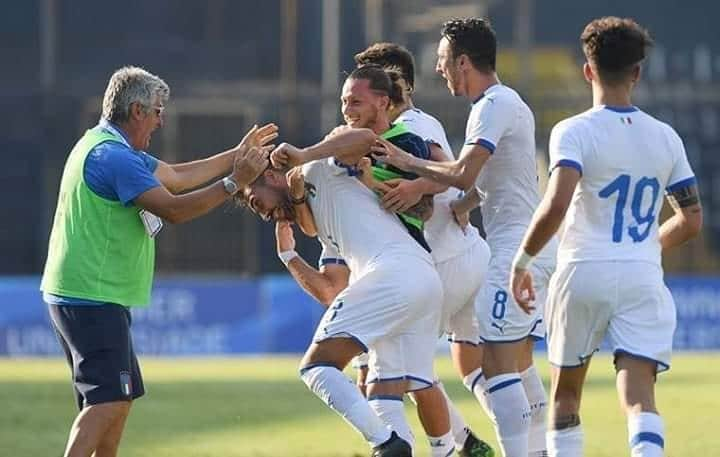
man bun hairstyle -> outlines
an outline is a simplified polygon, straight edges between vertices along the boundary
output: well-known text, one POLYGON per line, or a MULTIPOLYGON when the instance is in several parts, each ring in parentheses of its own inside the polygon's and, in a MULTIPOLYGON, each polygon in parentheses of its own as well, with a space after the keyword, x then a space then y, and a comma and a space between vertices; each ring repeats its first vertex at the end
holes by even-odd
POLYGON ((348 78, 358 80, 363 79, 369 81, 369 86, 371 90, 378 92, 389 97, 391 105, 397 105, 403 102, 403 91, 399 82, 400 74, 396 71, 390 70, 389 72, 379 65, 375 64, 367 64, 358 67, 351 72, 348 78))
POLYGON ((463 54, 468 56, 473 66, 479 71, 487 73, 494 72, 496 68, 497 41, 495 32, 488 19, 469 17, 471 18, 453 19, 447 21, 442 25, 441 36, 447 39, 451 47, 453 58, 456 58, 463 54))
POLYGON ((646 56, 647 49, 653 45, 653 41, 647 30, 629 18, 603 17, 594 20, 587 24, 580 37, 583 51, 588 62, 594 65, 602 81, 609 84, 616 84, 624 82, 632 73, 635 66, 641 63, 646 56))
POLYGON ((372 45, 363 51, 355 54, 354 59, 358 66, 373 64, 379 65, 384 68, 395 68, 400 74, 407 84, 410 89, 414 90, 415 61, 411 52, 403 46, 395 43, 385 42, 380 42, 372 45))

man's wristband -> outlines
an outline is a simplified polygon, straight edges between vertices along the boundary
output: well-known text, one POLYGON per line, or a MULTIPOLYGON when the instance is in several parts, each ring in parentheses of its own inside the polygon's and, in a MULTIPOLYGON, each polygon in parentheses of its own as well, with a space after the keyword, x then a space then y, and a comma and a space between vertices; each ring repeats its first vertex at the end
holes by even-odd
POLYGON ((294 258, 299 256, 299 254, 294 250, 289 250, 287 251, 283 251, 278 253, 279 258, 286 267, 290 261, 294 258))
POLYGON ((528 255, 521 247, 518 251, 513 261, 513 269, 528 269, 535 259, 535 256, 528 255))
POLYGON ((305 203, 306 203, 306 196, 304 193, 303 196, 299 198, 296 198, 291 195, 290 198, 292 204, 295 205, 301 205, 305 203))

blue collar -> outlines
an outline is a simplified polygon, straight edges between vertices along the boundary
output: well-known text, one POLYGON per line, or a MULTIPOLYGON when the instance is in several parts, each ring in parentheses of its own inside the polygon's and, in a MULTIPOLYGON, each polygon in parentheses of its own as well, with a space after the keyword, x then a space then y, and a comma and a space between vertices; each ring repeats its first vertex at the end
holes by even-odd
POLYGON ((119 133, 122 137, 129 148, 134 150, 130 143, 129 137, 126 134, 120 127, 109 121, 103 118, 101 118, 98 124, 101 128, 112 131, 110 133, 119 133))
POLYGON ((474 100, 471 103, 471 105, 474 105, 482 99, 490 89, 496 86, 500 86, 502 84, 498 82, 490 86, 474 100))
POLYGON ((619 106, 603 105, 602 107, 611 111, 619 113, 628 113, 638 111, 640 110, 637 107, 633 106, 619 106))

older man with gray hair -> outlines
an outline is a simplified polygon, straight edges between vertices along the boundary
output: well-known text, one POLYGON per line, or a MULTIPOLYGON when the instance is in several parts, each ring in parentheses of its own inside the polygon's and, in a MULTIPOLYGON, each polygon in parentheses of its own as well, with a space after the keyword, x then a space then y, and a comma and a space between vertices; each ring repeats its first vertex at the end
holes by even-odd
POLYGON ((148 306, 154 267, 154 240, 164 222, 181 223, 202 215, 221 204, 258 177, 268 165, 267 152, 273 147, 269 144, 277 135, 277 127, 272 124, 252 128, 238 145, 206 159, 171 166, 146 153, 153 132, 163 125, 163 111, 169 98, 169 87, 162 79, 138 67, 123 67, 112 75, 104 96, 102 117, 96 126, 86 131, 69 154, 64 168, 41 288, 53 325, 71 368, 79 412, 73 424, 65 452, 65 457, 108 457, 116 454, 132 401, 145 393, 130 333, 130 306, 148 306))

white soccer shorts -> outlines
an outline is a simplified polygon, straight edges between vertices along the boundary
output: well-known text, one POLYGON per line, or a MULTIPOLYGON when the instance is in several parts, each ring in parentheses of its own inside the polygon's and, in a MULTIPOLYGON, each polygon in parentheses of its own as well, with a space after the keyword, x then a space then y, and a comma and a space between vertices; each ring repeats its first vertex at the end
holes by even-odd
POLYGON ((607 334, 614 354, 627 354, 656 362, 658 372, 669 369, 676 318, 675 303, 663 280, 663 272, 660 266, 644 262, 611 261, 605 262, 588 262, 567 263, 558 268, 550 283, 548 299, 548 355, 550 363, 562 367, 576 367, 582 365, 601 345, 603 339, 607 334))
POLYGON ((480 341, 478 323, 475 313, 475 304, 476 298, 487 276, 490 254, 490 250, 485 240, 479 239, 468 250, 461 254, 435 265, 443 285, 444 299, 441 317, 441 331, 446 334, 451 342, 459 342, 477 345, 480 341))
POLYGON ((354 282, 339 294, 324 315, 312 341, 317 342, 334 337, 351 337, 357 340, 370 355, 369 362, 368 384, 385 380, 408 379, 410 391, 430 387, 433 382, 433 361, 440 324, 440 308, 436 305, 442 301, 442 289, 440 280, 434 267, 430 262, 416 256, 394 253, 390 251, 379 256, 366 272, 359 273, 354 282))
POLYGON ((536 339, 542 339, 545 335, 545 324, 543 315, 547 294, 547 288, 554 265, 546 265, 541 261, 537 261, 531 265, 530 270, 533 276, 533 284, 536 296, 535 304, 535 310, 530 314, 525 313, 515 301, 509 288, 510 272, 513 257, 508 253, 501 253, 491 258, 487 279, 477 298, 475 305, 476 313, 479 324, 481 340, 486 343, 506 343, 520 341, 530 336, 536 339))

